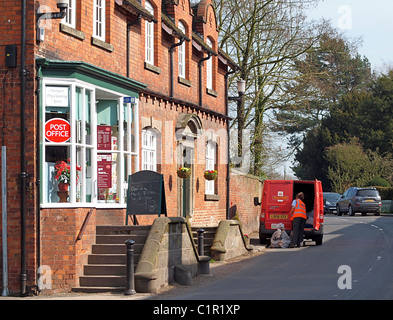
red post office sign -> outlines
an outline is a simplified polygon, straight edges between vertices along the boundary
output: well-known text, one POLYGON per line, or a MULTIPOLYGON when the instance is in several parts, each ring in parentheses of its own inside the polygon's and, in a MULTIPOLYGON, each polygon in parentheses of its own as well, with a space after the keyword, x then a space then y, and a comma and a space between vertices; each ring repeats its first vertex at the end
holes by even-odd
POLYGON ((71 130, 70 123, 66 120, 59 118, 55 118, 48 120, 45 124, 45 137, 48 141, 56 143, 60 143, 68 141, 70 138, 71 130))

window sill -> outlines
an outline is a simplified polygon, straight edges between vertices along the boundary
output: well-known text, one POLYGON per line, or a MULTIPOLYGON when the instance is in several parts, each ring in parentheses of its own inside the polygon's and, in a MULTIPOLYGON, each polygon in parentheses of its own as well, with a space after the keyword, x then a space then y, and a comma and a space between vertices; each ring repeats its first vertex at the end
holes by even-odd
POLYGON ((147 70, 151 71, 157 74, 160 74, 161 72, 161 68, 158 67, 151 64, 147 62, 145 62, 144 68, 147 70))
POLYGON ((218 201, 220 200, 220 196, 216 194, 205 194, 205 201, 218 201))
POLYGON ((96 38, 92 36, 91 40, 91 44, 101 48, 109 52, 113 52, 114 50, 114 46, 110 44, 96 38))
POLYGON ((179 76, 178 79, 178 81, 179 83, 184 85, 190 87, 192 86, 192 82, 191 81, 186 79, 179 76))
POLYGON ((217 97, 218 95, 219 94, 215 91, 211 89, 208 89, 207 87, 206 92, 206 93, 212 96, 217 97))
POLYGON ((77 202, 73 203, 67 202, 65 203, 48 203, 42 204, 40 205, 40 209, 45 209, 66 208, 88 208, 107 209, 111 209, 109 208, 118 209, 123 209, 127 208, 127 204, 113 203, 83 203, 77 202))
POLYGON ((85 40, 85 33, 81 31, 77 30, 74 28, 62 23, 60 23, 60 31, 67 34, 72 36, 80 40, 85 40))

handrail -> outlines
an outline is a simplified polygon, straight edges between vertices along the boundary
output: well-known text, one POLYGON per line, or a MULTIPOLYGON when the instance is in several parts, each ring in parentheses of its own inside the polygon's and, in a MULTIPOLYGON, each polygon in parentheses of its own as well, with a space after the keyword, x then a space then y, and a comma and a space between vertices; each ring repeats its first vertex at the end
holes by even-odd
POLYGON ((76 242, 81 239, 83 235, 90 218, 93 212, 93 209, 95 208, 90 208, 90 210, 87 214, 82 225, 78 235, 75 242, 76 242))

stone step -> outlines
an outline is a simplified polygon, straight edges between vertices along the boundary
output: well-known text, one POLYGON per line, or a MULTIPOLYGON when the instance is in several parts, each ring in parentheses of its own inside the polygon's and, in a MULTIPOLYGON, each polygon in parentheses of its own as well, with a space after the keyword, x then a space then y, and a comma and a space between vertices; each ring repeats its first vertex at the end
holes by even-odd
MULTIPOLYGON (((126 245, 124 244, 94 244, 92 247, 92 254, 126 254, 126 245)), ((133 247, 134 248, 134 252, 135 254, 139 254, 142 252, 144 245, 143 243, 135 243, 133 247)))
POLYGON ((125 275, 102 275, 98 276, 84 275, 79 278, 80 282, 80 287, 85 287, 83 286, 90 287, 125 287, 126 279, 125 275))
POLYGON ((88 264, 126 264, 126 254, 91 254, 89 255, 88 256, 88 264))
POLYGON ((107 275, 124 275, 126 272, 126 266, 123 264, 115 265, 97 264, 99 265, 89 264, 84 266, 84 275, 94 276, 107 275))
POLYGON ((119 235, 96 235, 96 244, 120 244, 125 245, 125 241, 129 240, 133 240, 137 243, 145 243, 146 239, 147 239, 147 235, 119 235))

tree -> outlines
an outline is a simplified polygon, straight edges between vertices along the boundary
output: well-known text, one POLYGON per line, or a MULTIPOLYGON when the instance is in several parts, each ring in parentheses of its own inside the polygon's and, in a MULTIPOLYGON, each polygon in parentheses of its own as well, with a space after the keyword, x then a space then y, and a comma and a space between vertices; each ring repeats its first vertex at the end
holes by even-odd
POLYGON ((275 113, 277 121, 276 130, 284 131, 292 136, 292 146, 301 145, 301 138, 299 134, 318 127, 321 123, 330 113, 331 106, 338 103, 341 98, 350 92, 361 92, 367 90, 372 78, 370 64, 366 57, 361 58, 357 52, 357 41, 347 39, 331 26, 327 26, 324 34, 319 38, 319 42, 310 50, 296 61, 296 69, 300 76, 295 80, 288 84, 286 95, 288 99, 275 113))
POLYGON ((353 138, 349 143, 343 143, 327 148, 326 153, 326 157, 329 164, 327 176, 331 182, 332 190, 339 193, 343 193, 349 186, 365 186, 371 180, 376 177, 380 177, 386 175, 388 166, 391 161, 382 158, 377 152, 365 151, 357 138, 353 138))
POLYGON ((322 180, 326 189, 330 188, 330 180, 328 178, 328 168, 330 164, 327 158, 323 156, 328 148, 339 144, 350 143, 353 138, 357 138, 365 152, 371 152, 385 161, 385 166, 387 170, 384 171, 382 177, 392 183, 392 174, 390 171, 391 166, 387 165, 392 157, 393 135, 393 71, 385 75, 382 75, 373 80, 367 89, 363 91, 352 91, 343 96, 337 104, 333 104, 330 108, 329 113, 321 122, 320 126, 312 130, 304 136, 302 148, 298 148, 295 158, 298 164, 293 169, 300 179, 316 177, 322 180))
MULTIPOLYGON (((237 128, 238 134, 241 138, 244 129, 249 128, 253 130, 251 145, 254 163, 252 172, 258 175, 263 175, 261 169, 263 161, 263 138, 267 113, 280 105, 279 101, 283 98, 282 94, 286 83, 297 77, 294 62, 314 45, 319 34, 320 26, 316 26, 308 22, 303 12, 306 7, 317 3, 319 0, 224 0, 214 0, 218 20, 220 41, 219 45, 237 62, 241 69, 237 76, 245 80, 247 84, 247 94, 242 103, 235 112, 235 119, 232 124, 233 128, 237 128)), ((237 79, 231 78, 229 83, 233 86, 237 79)), ((238 148, 242 151, 242 142, 240 138, 238 148)))

